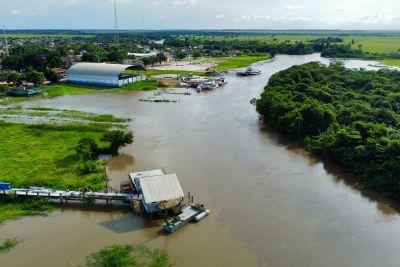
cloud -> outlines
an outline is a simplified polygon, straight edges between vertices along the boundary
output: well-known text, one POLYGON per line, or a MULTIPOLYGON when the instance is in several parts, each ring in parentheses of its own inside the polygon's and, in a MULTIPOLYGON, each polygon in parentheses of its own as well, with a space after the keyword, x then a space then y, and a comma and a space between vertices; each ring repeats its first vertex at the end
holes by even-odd
POLYGON ((246 21, 261 19, 269 19, 272 17, 268 16, 254 15, 243 15, 238 19, 246 21))
POLYGON ((305 9, 305 7, 300 5, 288 5, 284 8, 290 10, 301 10, 305 9))
POLYGON ((175 6, 187 6, 192 5, 197 3, 197 0, 173 0, 170 5, 175 6))
POLYGON ((22 14, 21 13, 21 11, 17 9, 12 9, 11 12, 11 14, 16 15, 22 14))
POLYGON ((222 14, 218 15, 216 15, 215 18, 218 19, 222 19, 226 17, 226 15, 222 14))
POLYGON ((295 21, 312 21, 312 19, 307 17, 299 16, 295 16, 293 17, 289 17, 288 20, 295 21))

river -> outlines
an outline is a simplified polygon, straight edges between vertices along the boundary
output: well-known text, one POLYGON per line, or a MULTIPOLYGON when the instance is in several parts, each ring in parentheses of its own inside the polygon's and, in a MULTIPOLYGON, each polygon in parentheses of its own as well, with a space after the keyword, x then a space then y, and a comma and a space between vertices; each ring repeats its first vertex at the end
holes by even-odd
MULTIPOLYGON (((283 137, 261 125, 254 107, 248 101, 259 96, 271 75, 290 66, 318 60, 328 63, 317 54, 303 56, 278 55, 273 62, 257 64, 256 68, 262 70, 262 76, 244 77, 227 76, 227 86, 205 93, 195 93, 190 96, 170 96, 181 99, 176 103, 146 103, 137 100, 153 94, 152 92, 131 92, 123 94, 102 94, 58 97, 54 99, 26 102, 23 106, 40 106, 110 114, 133 119, 129 126, 135 135, 135 144, 122 148, 121 155, 108 161, 108 172, 114 186, 127 179, 128 172, 160 168, 177 173, 185 192, 193 192, 195 200, 205 202, 211 210, 211 215, 199 223, 188 225, 172 235, 165 235, 160 232, 162 222, 136 216, 128 211, 108 211, 104 208, 82 210, 79 206, 55 210, 47 217, 27 217, 14 221, 9 221, 0 226, 0 240, 15 236, 23 240, 16 248, 5 254, 0 255, 0 265, 5 267, 34 266, 78 266, 85 262, 85 256, 111 244, 141 244, 167 250, 176 266, 398 266, 400 259, 400 216, 390 204, 371 193, 360 191, 350 177, 339 168, 312 157, 294 142, 283 137)), ((359 61, 346 61, 347 66, 367 66, 371 62, 359 61)))

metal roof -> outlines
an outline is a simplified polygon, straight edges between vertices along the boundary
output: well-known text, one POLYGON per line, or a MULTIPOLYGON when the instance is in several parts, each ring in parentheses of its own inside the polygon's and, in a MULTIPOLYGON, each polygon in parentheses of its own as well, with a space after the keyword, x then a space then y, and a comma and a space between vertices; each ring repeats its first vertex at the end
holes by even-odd
POLYGON ((69 73, 67 74, 91 75, 110 76, 117 76, 123 72, 128 69, 134 68, 134 66, 130 65, 116 64, 94 63, 77 63, 69 68, 67 72, 69 73))
POLYGON ((149 203, 170 200, 179 198, 184 197, 183 191, 176 175, 177 174, 168 174, 166 175, 160 175, 151 177, 147 177, 139 178, 139 182, 141 186, 145 203, 149 203))
POLYGON ((158 169, 156 170, 144 171, 140 172, 130 173, 129 176, 130 178, 132 183, 135 183, 135 179, 138 178, 149 177, 153 176, 164 175, 164 171, 160 169, 158 169))

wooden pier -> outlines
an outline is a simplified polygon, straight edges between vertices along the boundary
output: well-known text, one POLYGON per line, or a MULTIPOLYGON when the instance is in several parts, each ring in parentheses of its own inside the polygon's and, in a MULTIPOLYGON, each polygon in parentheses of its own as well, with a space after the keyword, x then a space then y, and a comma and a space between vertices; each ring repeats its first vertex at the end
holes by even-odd
POLYGON ((34 189, 22 189, 0 190, 0 196, 32 197, 46 198, 50 200, 59 200, 61 203, 71 201, 79 201, 89 203, 93 202, 97 200, 102 200, 107 202, 107 205, 113 201, 121 201, 125 203, 130 203, 135 202, 141 200, 141 197, 136 194, 132 194, 109 192, 91 192, 69 191, 55 190, 42 188, 40 189, 34 189))

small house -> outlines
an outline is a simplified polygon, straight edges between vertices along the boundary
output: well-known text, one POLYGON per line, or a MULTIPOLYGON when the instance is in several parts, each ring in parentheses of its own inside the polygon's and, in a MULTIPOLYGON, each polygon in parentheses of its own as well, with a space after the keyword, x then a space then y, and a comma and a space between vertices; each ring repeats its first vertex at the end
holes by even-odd
POLYGON ((134 186, 138 194, 142 196, 142 203, 144 208, 147 213, 152 213, 173 208, 178 206, 183 203, 184 197, 183 191, 176 174, 166 174, 161 170, 153 170, 151 171, 132 173, 130 175, 130 181, 134 186))

